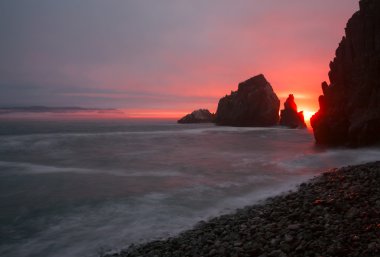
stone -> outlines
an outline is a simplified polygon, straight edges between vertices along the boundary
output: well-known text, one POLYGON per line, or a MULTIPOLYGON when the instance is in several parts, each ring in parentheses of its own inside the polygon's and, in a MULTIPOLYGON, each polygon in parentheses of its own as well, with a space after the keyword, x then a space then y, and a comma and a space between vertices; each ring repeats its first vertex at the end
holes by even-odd
POLYGON ((355 217, 359 212, 356 208, 352 207, 347 211, 346 215, 345 213, 345 218, 351 219, 355 217))
POLYGON ((216 114, 216 125, 235 126, 242 126, 261 127, 277 125, 279 120, 279 112, 280 102, 271 85, 262 74, 261 74, 240 83, 238 87, 238 90, 220 99, 216 114))
POLYGON ((208 255, 211 256, 215 255, 216 253, 217 255, 217 250, 215 249, 211 249, 208 255))
POLYGON ((274 257, 287 257, 287 256, 283 251, 279 250, 275 250, 271 252, 270 251, 269 256, 274 257))
POLYGON ((210 110, 204 109, 200 109, 192 112, 192 113, 185 116, 176 122, 183 124, 194 123, 210 123, 214 122, 215 117, 216 116, 209 111, 210 110))
POLYGON ((284 237, 285 242, 289 242, 288 243, 292 241, 293 241, 294 238, 292 238, 294 237, 289 234, 286 234, 284 237))
POLYGON ((372 144, 380 142, 380 29, 380 1, 376 0, 362 0, 360 3, 360 10, 353 15, 348 22, 345 31, 346 32, 336 51, 336 56, 330 64, 330 70, 329 74, 330 84, 325 81, 322 85, 323 94, 319 98, 319 111, 311 118, 311 122, 314 132, 316 143, 322 145, 337 145, 360 146, 372 144))
POLYGON ((298 224, 292 224, 288 225, 288 229, 293 230, 297 230, 301 228, 301 224, 297 223, 298 224))
POLYGON ((280 124, 281 126, 285 126, 291 128, 306 128, 306 125, 304 119, 303 111, 298 112, 297 107, 293 94, 290 94, 284 104, 284 108, 281 112, 280 117, 280 124))

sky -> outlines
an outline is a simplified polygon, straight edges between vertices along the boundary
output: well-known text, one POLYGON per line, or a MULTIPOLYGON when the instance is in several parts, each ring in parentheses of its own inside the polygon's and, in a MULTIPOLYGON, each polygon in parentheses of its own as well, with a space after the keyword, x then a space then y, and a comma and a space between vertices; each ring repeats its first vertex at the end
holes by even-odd
POLYGON ((0 106, 28 106, 33 105, 56 106, 77 106, 91 108, 121 108, 131 117, 178 116, 199 108, 207 108, 214 113, 219 99, 237 88, 238 83, 258 74, 264 74, 283 103, 288 94, 293 93, 300 109, 309 112, 317 111, 321 82, 328 79, 329 62, 333 59, 337 46, 343 35, 346 22, 358 8, 358 0, 171 0, 35 0, 1 0, 0 8, 0 106))

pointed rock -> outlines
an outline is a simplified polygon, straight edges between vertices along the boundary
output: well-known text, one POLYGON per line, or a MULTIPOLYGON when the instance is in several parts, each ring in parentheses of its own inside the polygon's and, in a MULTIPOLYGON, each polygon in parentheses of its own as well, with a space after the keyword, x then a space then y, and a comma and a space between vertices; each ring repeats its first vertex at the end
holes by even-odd
POLYGON ((281 112, 280 119, 280 125, 282 126, 286 126, 290 128, 306 128, 306 125, 304 120, 304 116, 302 111, 300 112, 297 111, 297 106, 295 102, 293 94, 290 94, 284 104, 284 108, 281 112))

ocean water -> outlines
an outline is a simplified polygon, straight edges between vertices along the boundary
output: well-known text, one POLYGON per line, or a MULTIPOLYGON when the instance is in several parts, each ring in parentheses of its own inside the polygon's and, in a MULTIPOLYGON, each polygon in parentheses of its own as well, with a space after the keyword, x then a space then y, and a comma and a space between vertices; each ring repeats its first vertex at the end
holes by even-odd
POLYGON ((298 184, 330 168, 379 160, 380 148, 350 149, 323 149, 315 147, 311 130, 293 130, 282 128, 244 128, 218 127, 210 124, 194 125, 179 125, 172 121, 100 120, 96 121, 0 120, 0 256, 13 257, 32 257, 97 256, 106 250, 117 250, 132 244, 174 235, 191 227, 198 222, 254 203, 269 196, 292 189, 298 184))

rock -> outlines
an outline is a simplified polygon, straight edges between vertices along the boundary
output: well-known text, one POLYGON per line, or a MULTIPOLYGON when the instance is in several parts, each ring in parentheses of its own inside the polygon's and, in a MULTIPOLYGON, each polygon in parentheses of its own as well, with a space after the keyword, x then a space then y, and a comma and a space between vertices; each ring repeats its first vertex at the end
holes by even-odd
POLYGON ((209 110, 205 109, 200 109, 192 112, 192 113, 185 116, 176 122, 184 124, 189 123, 210 123, 214 122, 215 115, 211 113, 210 112, 209 110))
POLYGON ((279 244, 280 240, 279 238, 274 238, 270 240, 270 244, 273 246, 275 246, 279 244))
POLYGON ((217 254, 217 250, 215 249, 211 249, 209 253, 208 254, 209 256, 213 256, 213 255, 217 254))
POLYGON ((280 119, 280 125, 285 126, 292 128, 306 128, 306 125, 304 119, 303 111, 298 112, 296 103, 295 103, 293 94, 290 94, 284 104, 284 108, 281 112, 280 119))
POLYGON ((297 223, 298 224, 292 224, 288 225, 288 229, 293 230, 299 230, 301 228, 301 224, 297 223))
POLYGON ((356 208, 353 207, 349 209, 345 215, 345 218, 351 219, 355 217, 359 212, 356 208))
POLYGON ((277 96, 274 92, 271 85, 262 74, 251 78, 246 81, 239 84, 238 90, 220 99, 216 114, 216 124, 220 125, 235 126, 272 126, 277 124, 279 119, 279 110, 280 102, 277 96))
POLYGON ((354 14, 348 22, 346 29, 346 36, 343 38, 336 51, 336 56, 330 64, 330 70, 329 74, 330 84, 323 82, 322 86, 323 94, 319 98, 320 110, 311 118, 311 124, 314 130, 314 134, 317 144, 334 145, 343 145, 360 146, 380 142, 380 98, 380 14, 380 1, 376 0, 362 0, 360 3, 360 10, 354 14))
POLYGON ((287 256, 283 251, 279 250, 275 250, 271 252, 270 251, 269 256, 274 257, 287 257, 287 256))
POLYGON ((372 242, 368 244, 368 249, 372 250, 376 248, 377 246, 376 242, 372 242))
POLYGON ((286 234, 284 237, 285 242, 289 243, 289 242, 293 241, 294 238, 292 238, 294 237, 289 234, 286 234))

